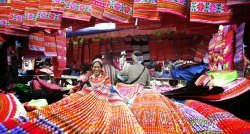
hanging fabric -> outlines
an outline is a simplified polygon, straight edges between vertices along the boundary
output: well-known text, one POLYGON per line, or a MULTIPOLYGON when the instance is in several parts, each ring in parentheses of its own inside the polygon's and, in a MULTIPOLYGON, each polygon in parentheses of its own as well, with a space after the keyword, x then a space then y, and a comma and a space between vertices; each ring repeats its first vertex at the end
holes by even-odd
POLYGON ((91 7, 92 5, 91 10, 91 16, 95 17, 99 19, 103 19, 103 14, 105 6, 107 0, 92 0, 91 7))
POLYGON ((45 49, 45 53, 44 51, 45 56, 52 57, 53 57, 57 56, 57 52, 55 36, 52 34, 45 34, 44 39, 45 49))
POLYGON ((18 1, 12 1, 11 4, 11 9, 9 21, 9 25, 10 25, 9 27, 14 29, 26 31, 26 32, 29 31, 29 27, 25 26, 23 26, 24 14, 25 2, 20 0, 18 1))
POLYGON ((109 19, 110 19, 120 22, 124 23, 128 23, 132 16, 133 12, 133 5, 132 1, 128 0, 108 0, 105 7, 104 11, 103 16, 109 19))
POLYGON ((68 0, 65 5, 65 9, 63 13, 63 18, 65 18, 77 20, 86 21, 90 21, 91 17, 91 1, 87 0, 68 0))
POLYGON ((233 60, 234 56, 234 30, 231 26, 227 26, 227 29, 224 31, 225 45, 223 46, 222 53, 224 60, 223 66, 223 70, 234 70, 233 60))
POLYGON ((37 33, 31 33, 29 36, 29 41, 28 46, 29 44, 29 50, 38 51, 45 52, 45 49, 44 40, 45 42, 44 37, 44 33, 41 31, 37 33))
POLYGON ((193 22, 198 22, 216 24, 226 23, 230 22, 230 20, 232 16, 232 12, 230 8, 226 5, 227 0, 191 0, 190 9, 190 21, 193 22))
POLYGON ((157 46, 158 42, 156 41, 150 41, 149 44, 150 56, 151 60, 157 60, 157 59, 158 53, 157 55, 158 51, 157 53, 158 49, 158 44, 157 46))
POLYGON ((10 11, 10 6, 3 6, 1 5, 6 5, 7 3, 8 2, 4 3, 5 2, 1 3, 0 4, 1 4, 0 7, 0 23, 1 21, 0 26, 0 33, 6 34, 5 33, 5 29, 9 24, 9 16, 11 9, 10 11))
POLYGON ((76 64, 76 68, 80 70, 81 70, 82 61, 81 57, 82 59, 83 51, 83 47, 82 49, 84 41, 82 38, 79 38, 78 41, 78 54, 76 64))
POLYGON ((235 31, 236 32, 235 39, 235 47, 234 64, 236 70, 237 70, 239 78, 240 77, 244 77, 244 44, 243 39, 245 28, 245 23, 242 23, 238 25, 235 31))
POLYGON ((25 4, 24 15, 23 25, 31 27, 35 27, 36 23, 38 9, 39 1, 37 0, 26 0, 25 4))
POLYGON ((190 5, 189 0, 158 0, 157 11, 163 12, 179 16, 185 18, 187 18, 189 14, 189 7, 190 5))
POLYGON ((51 11, 58 12, 62 13, 64 10, 65 5, 66 1, 67 0, 52 0, 51 9, 51 11))
POLYGON ((84 43, 84 53, 83 51, 84 57, 84 62, 85 64, 89 64, 91 62, 90 55, 90 43, 87 39, 84 43))
POLYGON ((133 6, 134 10, 133 13, 133 17, 136 18, 140 18, 150 20, 160 20, 160 15, 158 11, 157 10, 157 1, 155 0, 151 0, 147 1, 143 0, 135 0, 133 6))
POLYGON ((62 13, 57 12, 53 12, 51 11, 52 1, 50 0, 40 0, 39 5, 38 13, 37 14, 36 27, 46 28, 51 29, 60 29, 61 25, 62 15, 62 13))

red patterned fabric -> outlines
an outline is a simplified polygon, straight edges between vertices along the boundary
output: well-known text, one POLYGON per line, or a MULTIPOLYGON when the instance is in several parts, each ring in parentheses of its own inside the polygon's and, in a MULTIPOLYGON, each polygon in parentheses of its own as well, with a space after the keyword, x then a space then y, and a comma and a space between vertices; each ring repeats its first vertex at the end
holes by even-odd
POLYGON ((172 14, 180 16, 184 18, 187 18, 189 14, 189 8, 190 4, 188 0, 158 0, 157 3, 158 1, 157 9, 158 11, 172 14))
POLYGON ((83 42, 84 44, 83 39, 79 39, 78 44, 78 54, 77 58, 76 67, 78 69, 80 69, 82 64, 82 59, 83 55, 82 57, 83 53, 83 47, 82 49, 83 45, 83 42))
POLYGON ((139 18, 151 20, 160 20, 160 15, 158 11, 157 13, 157 1, 152 0, 152 1, 136 0, 135 0, 133 6, 134 10, 133 11, 133 17, 135 18, 139 18))
POLYGON ((153 60, 157 60, 157 59, 158 53, 157 55, 158 51, 158 44, 157 46, 158 42, 154 41, 150 41, 149 44, 150 54, 150 58, 153 60))
POLYGON ((10 11, 10 6, 3 6, 8 4, 6 3, 0 3, 1 4, 0 7, 0 21, 3 23, 0 23, 0 33, 4 33, 5 34, 6 27, 9 25, 9 17, 10 13, 11 9, 10 11))
POLYGON ((57 12, 53 12, 51 11, 52 1, 50 0, 40 0, 39 2, 39 6, 37 14, 36 25, 38 27, 52 29, 60 29, 61 25, 62 15, 62 13, 57 12))
POLYGON ((90 15, 91 9, 91 1, 87 0, 68 0, 65 5, 65 9, 63 13, 63 18, 73 19, 77 20, 86 21, 90 21, 91 17, 91 13, 90 15))
POLYGON ((9 25, 10 25, 9 27, 14 29, 26 31, 29 31, 29 27, 25 26, 23 26, 24 14, 25 2, 23 1, 12 1, 11 4, 11 10, 9 20, 9 25))
POLYGON ((242 120, 236 117, 232 114, 223 110, 207 104, 200 102, 192 100, 189 100, 185 102, 186 105, 192 108, 197 111, 203 115, 213 123, 223 130, 226 133, 231 134, 235 133, 236 134, 241 134, 250 132, 250 123, 242 120))
POLYGON ((52 57, 57 56, 56 41, 55 43, 56 39, 55 41, 55 36, 51 34, 48 34, 44 36, 45 51, 44 53, 46 57, 47 56, 52 57))
POLYGON ((31 27, 35 27, 36 23, 37 14, 38 10, 39 1, 37 0, 36 1, 32 0, 26 0, 25 4, 24 15, 23 25, 25 25, 31 27))
POLYGON ((35 33, 31 33, 29 36, 29 41, 28 46, 29 44, 29 50, 38 51, 45 52, 44 37, 44 33, 40 31, 41 32, 35 33))
POLYGON ((140 84, 134 84, 130 85, 126 84, 118 83, 116 85, 116 89, 121 96, 124 100, 131 99, 135 99, 135 98, 142 90, 143 89, 142 86, 138 85, 140 84))
POLYGON ((227 0, 191 0, 190 9, 190 21, 193 22, 197 22, 208 23, 217 24, 226 23, 230 22, 231 16, 232 18, 232 12, 230 8, 226 5, 227 0))
POLYGON ((52 0, 51 9, 51 11, 58 12, 63 12, 64 11, 65 3, 66 5, 66 0, 52 0))
POLYGON ((84 62, 85 64, 89 64, 91 62, 90 55, 90 44, 86 42, 84 45, 84 52, 83 50, 84 58, 84 62))
POLYGON ((105 6, 107 0, 92 0, 92 4, 91 5, 92 7, 91 12, 91 16, 95 17, 99 19, 103 19, 103 14, 105 6))
POLYGON ((131 17, 132 17, 133 11, 133 5, 132 1, 128 0, 108 0, 105 7, 104 11, 103 16, 109 19, 110 19, 120 22, 124 23, 128 23, 131 17))
POLYGON ((19 116, 25 116, 26 114, 26 112, 24 108, 17 98, 12 94, 4 94, 0 93, 0 122, 6 121, 10 119, 15 118, 19 116))
POLYGON ((223 87, 224 88, 224 92, 216 95, 210 95, 202 97, 203 98, 208 100, 217 101, 221 101, 233 98, 238 96, 244 93, 245 93, 250 90, 250 80, 248 79, 240 79, 230 83, 223 87))
MULTIPOLYGON (((57 52, 58 57, 57 55, 58 67, 59 70, 64 70, 66 67, 66 60, 67 62, 66 55, 66 51, 67 51, 66 47, 67 39, 66 41, 66 36, 62 35, 56 35, 56 38, 57 52)), ((64 34, 63 30, 62 33, 64 34)))

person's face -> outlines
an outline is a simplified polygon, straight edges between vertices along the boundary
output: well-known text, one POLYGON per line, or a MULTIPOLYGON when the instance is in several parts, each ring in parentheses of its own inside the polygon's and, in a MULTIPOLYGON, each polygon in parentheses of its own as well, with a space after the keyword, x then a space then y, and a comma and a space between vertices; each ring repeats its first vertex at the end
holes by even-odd
POLYGON ((102 71, 102 68, 100 64, 101 63, 95 62, 92 67, 93 74, 96 76, 99 76, 100 75, 102 71))

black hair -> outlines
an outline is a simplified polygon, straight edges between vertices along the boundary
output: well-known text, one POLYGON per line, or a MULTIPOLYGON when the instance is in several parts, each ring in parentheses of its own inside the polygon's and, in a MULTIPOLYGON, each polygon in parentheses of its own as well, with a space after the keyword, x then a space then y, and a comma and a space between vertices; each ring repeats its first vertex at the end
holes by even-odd
POLYGON ((142 56, 142 53, 139 51, 134 51, 132 54, 136 56, 142 56))

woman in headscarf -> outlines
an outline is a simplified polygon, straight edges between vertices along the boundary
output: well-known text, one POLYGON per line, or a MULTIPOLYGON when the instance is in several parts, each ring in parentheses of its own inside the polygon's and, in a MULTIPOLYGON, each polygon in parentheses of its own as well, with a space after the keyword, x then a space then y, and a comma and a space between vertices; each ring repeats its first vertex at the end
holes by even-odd
POLYGON ((90 86, 91 87, 103 87, 101 86, 111 87, 111 82, 109 78, 104 72, 102 69, 103 67, 103 63, 101 59, 97 58, 92 63, 92 68, 91 66, 92 72, 88 72, 84 75, 80 77, 81 82, 69 91, 69 94, 73 93, 82 89, 82 87, 86 84, 90 86))
POLYGON ((149 85, 150 79, 150 77, 148 69, 143 65, 142 66, 143 60, 143 56, 141 52, 137 51, 133 52, 132 55, 133 65, 131 65, 126 69, 123 70, 119 72, 121 76, 122 75, 127 75, 128 77, 128 81, 125 83, 132 84, 138 84, 145 85, 143 86, 149 85))

